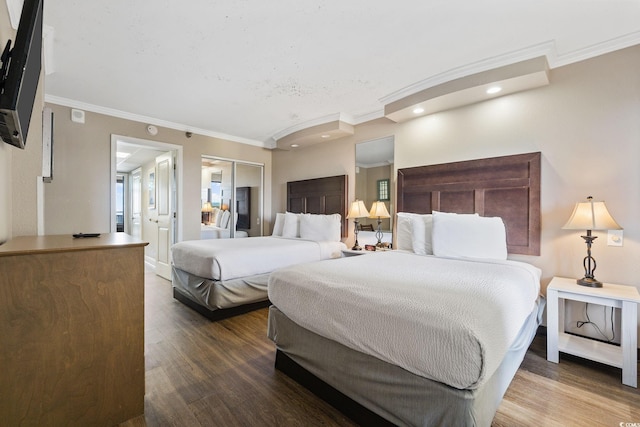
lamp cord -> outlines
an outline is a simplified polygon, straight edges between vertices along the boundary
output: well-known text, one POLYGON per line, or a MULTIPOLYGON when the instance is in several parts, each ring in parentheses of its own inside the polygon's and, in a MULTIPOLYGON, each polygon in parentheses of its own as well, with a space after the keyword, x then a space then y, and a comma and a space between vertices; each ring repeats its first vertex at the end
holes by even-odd
MULTIPOLYGON (((585 311, 586 321, 577 321, 576 324, 577 327, 580 328, 586 324, 591 324, 602 337, 609 343, 614 342, 615 338, 614 320, 613 316, 614 310, 612 306, 611 310, 610 321, 611 323, 612 337, 610 338, 605 335, 598 326, 597 324, 591 321, 588 313, 588 309, 589 303, 585 303, 585 311)), ((606 319, 606 306, 603 306, 604 314, 606 319)), ((606 321, 605 322, 605 328, 606 326, 606 321)))

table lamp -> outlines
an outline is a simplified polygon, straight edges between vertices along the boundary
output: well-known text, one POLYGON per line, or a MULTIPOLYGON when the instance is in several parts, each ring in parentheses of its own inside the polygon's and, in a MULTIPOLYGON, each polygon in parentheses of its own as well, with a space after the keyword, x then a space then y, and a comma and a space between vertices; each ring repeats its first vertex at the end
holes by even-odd
POLYGON ((202 213, 202 217, 203 223, 208 224, 210 223, 211 215, 212 211, 213 213, 213 208, 210 202, 205 202, 203 206, 201 211, 202 213))
POLYGON ((377 218, 377 233, 376 231, 377 242, 376 247, 382 247, 382 242, 381 242, 383 235, 381 228, 381 218, 390 218, 388 211, 384 202, 380 201, 373 202, 373 204, 371 209, 369 213, 369 218, 377 218))
POLYGON ((577 202, 571 216, 568 221, 562 228, 572 230, 587 230, 587 235, 580 236, 586 241, 587 249, 587 255, 583 260, 583 264, 585 272, 585 276, 576 282, 580 285, 594 287, 602 287, 602 283, 594 278, 594 273, 596 266, 596 262, 591 253, 592 242, 598 237, 591 234, 592 230, 618 230, 622 229, 608 212, 604 202, 594 202, 593 197, 589 196, 586 202, 577 202))
POLYGON ((359 222, 359 218, 367 217, 369 214, 362 200, 356 200, 351 203, 349 211, 347 217, 349 219, 354 219, 355 229, 354 228, 355 240, 355 245, 350 249, 355 250, 362 250, 358 242, 359 222))

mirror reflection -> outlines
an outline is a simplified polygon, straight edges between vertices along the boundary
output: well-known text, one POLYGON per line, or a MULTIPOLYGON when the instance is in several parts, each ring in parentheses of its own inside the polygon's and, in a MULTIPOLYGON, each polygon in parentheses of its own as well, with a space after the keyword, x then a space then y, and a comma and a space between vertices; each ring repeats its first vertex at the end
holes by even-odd
POLYGON ((239 238, 257 236, 262 236, 262 209, 263 165, 258 165, 208 157, 202 157, 201 191, 201 239, 239 238))
POLYGON ((394 199, 395 195, 394 180, 394 140, 392 136, 356 144, 356 168, 355 199, 362 200, 370 214, 368 218, 360 218, 358 240, 361 246, 371 244, 375 245, 379 242, 392 242, 392 229, 394 213, 394 199), (384 207, 389 217, 385 218, 384 207))

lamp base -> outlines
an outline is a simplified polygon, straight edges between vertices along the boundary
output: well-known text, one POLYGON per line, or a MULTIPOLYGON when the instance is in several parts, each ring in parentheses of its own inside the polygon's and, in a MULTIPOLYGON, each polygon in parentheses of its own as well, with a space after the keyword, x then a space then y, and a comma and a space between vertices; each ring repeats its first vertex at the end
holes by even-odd
POLYGON ((595 279, 595 278, 584 277, 580 279, 577 279, 577 284, 584 286, 596 288, 600 288, 603 286, 601 282, 595 279))

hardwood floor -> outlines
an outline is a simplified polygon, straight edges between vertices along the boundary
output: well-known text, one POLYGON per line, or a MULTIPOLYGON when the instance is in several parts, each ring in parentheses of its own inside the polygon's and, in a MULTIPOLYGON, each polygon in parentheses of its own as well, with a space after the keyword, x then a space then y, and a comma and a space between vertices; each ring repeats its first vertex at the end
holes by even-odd
MULTIPOLYGON (((172 298, 171 283, 148 272, 145 276, 145 344, 146 380, 145 415, 122 423, 124 427, 147 426, 354 426, 349 419, 283 374, 273 369, 275 346, 266 336, 267 308, 213 323, 172 298)), ((545 336, 537 336, 504 398, 492 426, 618 426, 622 423, 640 423, 640 393, 637 389, 621 385, 621 370, 562 354, 560 364, 547 363, 545 336)))

